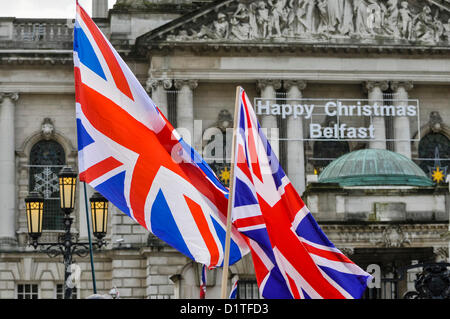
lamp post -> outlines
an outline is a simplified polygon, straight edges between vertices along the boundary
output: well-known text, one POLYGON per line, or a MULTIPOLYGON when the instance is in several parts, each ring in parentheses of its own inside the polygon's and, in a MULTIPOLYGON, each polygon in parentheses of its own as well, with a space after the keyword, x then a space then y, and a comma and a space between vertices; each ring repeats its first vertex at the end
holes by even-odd
MULTIPOLYGON (((38 240, 42 233, 42 223, 44 211, 44 198, 39 192, 32 192, 25 198, 28 228, 29 236, 31 240, 31 245, 36 249, 40 246, 42 251, 45 251, 49 257, 53 258, 62 254, 65 268, 64 299, 70 299, 72 296, 73 285, 67 281, 71 273, 70 268, 73 254, 83 257, 89 253, 90 242, 78 242, 78 235, 71 233, 71 226, 74 219, 70 216, 74 209, 76 190, 77 175, 70 166, 66 166, 59 172, 60 197, 61 209, 64 213, 63 223, 64 225, 64 233, 58 236, 58 242, 48 243, 39 243, 38 240)), ((97 239, 95 245, 99 248, 107 243, 103 238, 106 234, 106 229, 108 214, 108 201, 97 192, 90 201, 96 205, 91 204, 94 227, 94 234, 97 239)))

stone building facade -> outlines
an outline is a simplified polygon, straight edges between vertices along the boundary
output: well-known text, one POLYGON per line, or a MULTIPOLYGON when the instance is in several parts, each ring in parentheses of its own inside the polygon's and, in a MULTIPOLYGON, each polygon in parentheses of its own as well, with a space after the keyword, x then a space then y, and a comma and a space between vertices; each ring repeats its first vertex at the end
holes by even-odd
MULTIPOLYGON (((407 100, 420 101, 417 123, 406 117, 375 116, 370 119, 376 137, 364 140, 321 141, 310 139, 307 119, 260 114, 261 127, 268 129, 270 139, 290 179, 309 207, 330 240, 364 268, 372 264, 381 264, 386 290, 396 268, 419 262, 448 260, 449 192, 445 180, 435 185, 347 185, 321 182, 317 175, 333 160, 347 153, 364 149, 389 150, 402 155, 422 168, 427 177, 436 161, 443 169, 450 165, 450 59, 450 7, 446 1, 388 0, 307 0, 183 1, 161 0, 150 1, 118 0, 112 10, 106 11, 106 1, 93 1, 94 20, 122 56, 164 114, 205 158, 226 184, 228 165, 213 155, 208 145, 218 132, 228 142, 237 84, 243 86, 251 100, 258 98, 275 101, 307 99, 335 99, 385 101, 400 104, 407 100)), ((63 164, 77 168, 77 148, 72 53, 73 20, 51 19, 41 20, 0 17, 0 207, 2 211, 0 227, 0 298, 38 297, 57 298, 64 276, 63 264, 28 246, 24 199, 32 189, 46 193, 46 230, 40 241, 53 240, 59 231, 55 175, 63 164)), ((113 207, 107 236, 108 246, 94 253, 97 288, 101 294, 116 286, 122 298, 199 298, 199 266, 150 234, 142 227, 113 207)), ((258 297, 251 257, 247 256, 231 268, 230 282, 239 277, 241 298, 258 297)), ((82 273, 76 296, 83 299, 92 293, 90 266, 88 257, 75 257, 82 273)), ((86 239, 84 196, 80 188, 75 215, 75 227, 80 239, 86 239)), ((219 297, 221 269, 208 271, 207 297, 219 297)), ((398 283, 399 293, 376 292, 376 297, 393 298, 413 289, 414 274, 410 274, 406 280, 398 283)), ((355 127, 368 125, 367 119, 347 117, 344 122, 355 127)), ((322 115, 315 118, 323 127, 332 126, 333 119, 322 115)), ((224 146, 225 156, 230 143, 224 146)))

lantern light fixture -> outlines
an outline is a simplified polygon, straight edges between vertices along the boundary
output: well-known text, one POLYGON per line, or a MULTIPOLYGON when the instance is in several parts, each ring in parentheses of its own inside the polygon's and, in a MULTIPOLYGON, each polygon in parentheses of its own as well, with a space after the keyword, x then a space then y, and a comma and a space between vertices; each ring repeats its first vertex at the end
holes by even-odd
POLYGON ((75 171, 69 166, 64 166, 59 173, 60 201, 61 208, 66 215, 70 214, 74 209, 76 190, 77 175, 75 171))

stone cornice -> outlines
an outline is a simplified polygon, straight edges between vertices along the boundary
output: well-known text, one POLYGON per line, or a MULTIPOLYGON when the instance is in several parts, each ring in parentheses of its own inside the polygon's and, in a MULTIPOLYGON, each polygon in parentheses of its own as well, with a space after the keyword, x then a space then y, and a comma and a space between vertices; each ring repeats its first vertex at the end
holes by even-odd
POLYGON ((71 55, 67 54, 56 56, 48 53, 42 54, 12 54, 4 55, 0 53, 0 66, 3 65, 64 65, 73 66, 72 50, 71 55))
MULTIPOLYGON (((3 65, 65 65, 73 67, 73 50, 44 49, 42 50, 36 49, 0 49, 0 66, 3 65)), ((124 59, 136 61, 145 61, 140 57, 134 55, 135 52, 129 48, 118 50, 118 52, 124 59)))
POLYGON ((351 44, 343 45, 326 43, 288 43, 284 42, 276 43, 246 42, 239 43, 221 42, 179 42, 163 41, 161 42, 156 42, 146 45, 137 42, 135 46, 136 54, 140 56, 149 56, 152 54, 164 54, 173 53, 178 50, 181 52, 190 51, 197 54, 221 53, 227 55, 231 53, 238 53, 251 54, 255 53, 286 54, 299 54, 303 55, 312 54, 316 55, 321 54, 361 55, 365 54, 384 55, 397 55, 422 56, 429 58, 429 55, 449 57, 450 51, 450 47, 446 46, 408 45, 364 44, 365 45, 351 44))

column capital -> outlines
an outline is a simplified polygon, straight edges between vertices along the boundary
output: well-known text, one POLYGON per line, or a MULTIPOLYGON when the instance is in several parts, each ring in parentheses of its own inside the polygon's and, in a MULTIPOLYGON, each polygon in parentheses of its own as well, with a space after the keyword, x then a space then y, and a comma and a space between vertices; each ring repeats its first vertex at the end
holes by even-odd
POLYGON ((170 89, 172 86, 172 80, 168 79, 158 78, 149 78, 146 83, 146 88, 147 92, 151 92, 150 91, 155 89, 159 86, 161 86, 166 90, 170 89))
POLYGON ((389 88, 389 84, 388 81, 384 81, 365 81, 363 84, 363 88, 369 92, 373 90, 373 89, 377 87, 380 88, 381 91, 384 91, 388 89, 389 88))
POLYGON ((257 80, 257 88, 262 91, 263 90, 268 86, 272 86, 275 90, 277 90, 281 88, 281 80, 277 79, 259 79, 261 80, 257 80))
POLYGON ((307 82, 304 80, 284 80, 283 83, 283 87, 287 90, 291 89, 290 88, 295 86, 301 91, 305 89, 307 85, 307 82))
POLYGON ((411 90, 413 87, 414 86, 412 81, 391 81, 390 84, 390 86, 393 91, 397 91, 400 87, 402 87, 407 91, 411 90))
POLYGON ((15 102, 19 99, 19 93, 17 92, 0 92, 0 103, 2 102, 4 98, 8 98, 15 102))
POLYGON ((178 90, 182 88, 183 86, 187 86, 192 90, 193 90, 198 86, 198 82, 197 80, 189 79, 177 79, 175 80, 174 81, 174 87, 178 90))

